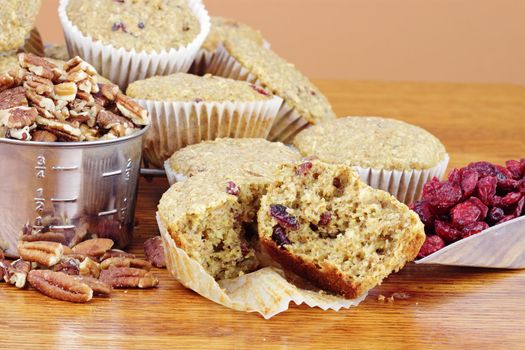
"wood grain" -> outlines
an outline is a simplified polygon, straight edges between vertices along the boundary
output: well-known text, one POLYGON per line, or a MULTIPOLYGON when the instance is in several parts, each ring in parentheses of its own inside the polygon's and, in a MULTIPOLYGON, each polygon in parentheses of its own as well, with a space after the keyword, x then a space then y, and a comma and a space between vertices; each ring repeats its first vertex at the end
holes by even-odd
MULTIPOLYGON (((158 271, 162 283, 156 291, 118 291, 109 299, 97 299, 87 305, 74 305, 51 300, 33 291, 20 291, 5 285, 0 285, 0 348, 54 349, 61 348, 163 349, 168 348, 324 348, 377 348, 400 349, 459 348, 523 348, 525 316, 525 271, 512 271, 441 267, 410 264, 402 271, 389 277, 381 286, 371 291, 369 296, 359 307, 339 312, 327 312, 302 306, 292 306, 290 310, 267 321, 256 315, 232 311, 211 302, 182 287, 163 270, 158 271), (380 294, 390 297, 393 293, 405 293, 392 303, 377 301, 380 294)), ((475 160, 502 162, 509 158, 525 157, 525 88, 507 85, 475 85, 323 81, 318 83, 332 101, 339 115, 387 115, 421 125, 437 135, 445 144, 450 153, 452 166, 460 166, 475 160)), ((152 182, 142 181, 137 216, 139 223, 131 250, 140 253, 143 240, 158 233, 154 216, 156 204, 168 185, 164 179, 156 179, 152 182)))

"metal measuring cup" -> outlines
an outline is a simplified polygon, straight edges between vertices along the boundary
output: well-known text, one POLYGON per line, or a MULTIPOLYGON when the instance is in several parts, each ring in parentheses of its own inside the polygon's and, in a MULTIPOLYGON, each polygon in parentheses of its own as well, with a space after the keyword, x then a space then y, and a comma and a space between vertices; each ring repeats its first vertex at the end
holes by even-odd
POLYGON ((109 238, 115 241, 115 247, 124 248, 131 240, 134 224, 134 213, 142 150, 142 138, 148 127, 129 136, 116 139, 87 142, 52 143, 48 142, 27 142, 0 138, 0 247, 8 257, 17 257, 17 244, 22 234, 52 232, 63 234, 66 242, 83 239, 93 236, 109 238))

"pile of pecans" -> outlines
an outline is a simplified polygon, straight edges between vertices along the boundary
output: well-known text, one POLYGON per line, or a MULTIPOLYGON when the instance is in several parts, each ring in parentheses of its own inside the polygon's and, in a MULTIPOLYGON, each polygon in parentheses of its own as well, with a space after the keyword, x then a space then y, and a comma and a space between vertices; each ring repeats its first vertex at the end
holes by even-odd
POLYGON ((164 254, 159 236, 152 238, 145 242, 145 255, 150 261, 139 259, 134 255, 120 250, 112 249, 114 242, 106 238, 95 238, 81 242, 71 248, 61 243, 53 234, 44 233, 33 235, 24 235, 19 243, 18 248, 20 259, 13 261, 6 260, 0 250, 0 280, 20 288, 25 288, 27 284, 48 297, 69 302, 82 303, 90 301, 94 295, 109 296, 114 288, 153 288, 159 284, 158 278, 151 272, 152 264, 157 267, 165 267, 164 254))
POLYGON ((62 68, 45 59, 31 54, 22 53, 18 55, 19 67, 14 70, 0 76, 0 137, 26 141, 65 142, 107 140, 130 135, 149 123, 148 112, 130 98, 123 94, 117 86, 111 83, 100 83, 101 77, 97 75, 95 68, 77 56, 66 62, 62 68))

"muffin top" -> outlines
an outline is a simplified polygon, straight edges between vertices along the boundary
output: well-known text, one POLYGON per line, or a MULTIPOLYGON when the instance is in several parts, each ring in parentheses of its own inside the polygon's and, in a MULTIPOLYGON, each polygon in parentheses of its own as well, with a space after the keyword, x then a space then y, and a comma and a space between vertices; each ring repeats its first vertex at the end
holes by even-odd
POLYGON ((265 41, 260 32, 249 26, 231 19, 220 17, 212 17, 211 20, 212 26, 209 34, 202 46, 202 49, 212 52, 216 50, 228 37, 243 37, 249 39, 262 46, 265 41))
POLYGON ((317 87, 291 64, 286 61, 271 50, 261 46, 251 40, 247 40, 243 38, 234 38, 230 37, 225 41, 224 45, 227 51, 242 65, 258 78, 262 85, 281 97, 290 105, 298 110, 300 115, 310 123, 315 124, 321 121, 336 118, 330 104, 326 98, 317 87))
POLYGON ((41 0, 34 0, 30 1, 24 0, 0 0, 0 23, 2 23, 2 29, 0 32, 0 52, 7 51, 16 50, 24 45, 25 41, 34 25, 35 20, 40 8, 41 0))
POLYGON ((191 11, 186 0, 92 0, 88 1, 80 0, 70 0, 66 10, 69 18, 73 24, 77 26, 83 34, 103 43, 112 45, 117 48, 123 47, 127 50, 144 51, 161 51, 186 45, 193 41, 200 32, 200 24, 197 18, 191 11))
POLYGON ((427 169, 435 166, 446 157, 446 151, 444 145, 434 136, 422 128, 397 120, 375 117, 346 117, 323 123, 302 131, 295 138, 293 144, 304 156, 316 157, 323 161, 333 163, 343 163, 354 166, 394 170, 421 169, 427 169))
POLYGON ((126 92, 128 96, 140 99, 172 101, 211 102, 242 101, 258 101, 269 100, 273 98, 271 94, 265 90, 253 84, 245 82, 208 75, 202 77, 184 73, 176 73, 168 76, 157 76, 143 80, 136 81, 129 85, 126 92))
POLYGON ((0 74, 5 73, 9 71, 18 67, 18 59, 16 55, 12 55, 8 56, 0 56, 0 74))
POLYGON ((296 151, 278 142, 271 142, 264 139, 239 139, 223 138, 188 146, 174 153, 168 161, 170 166, 174 172, 190 177, 202 173, 240 178, 245 177, 266 179, 273 176, 275 169, 281 164, 298 162, 302 157, 296 151))

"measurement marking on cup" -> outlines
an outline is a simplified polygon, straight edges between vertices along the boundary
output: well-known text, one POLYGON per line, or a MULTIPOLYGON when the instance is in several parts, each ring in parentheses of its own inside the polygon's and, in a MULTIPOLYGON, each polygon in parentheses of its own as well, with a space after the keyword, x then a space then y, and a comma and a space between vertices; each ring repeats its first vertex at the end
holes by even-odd
POLYGON ((76 197, 72 198, 51 198, 51 202, 56 203, 67 203, 76 202, 78 198, 76 197))
POLYGON ((77 166, 54 166, 51 168, 55 171, 70 171, 77 170, 80 168, 77 166))
POLYGON ((53 230, 65 230, 74 229, 77 227, 74 225, 53 225, 48 227, 50 228, 48 229, 53 230))
POLYGON ((104 177, 109 177, 118 175, 122 174, 122 170, 118 170, 116 171, 115 171, 104 173, 101 175, 104 177))
POLYGON ((117 213, 118 212, 117 209, 114 209, 112 210, 98 213, 99 218, 100 217, 113 215, 117 213))

